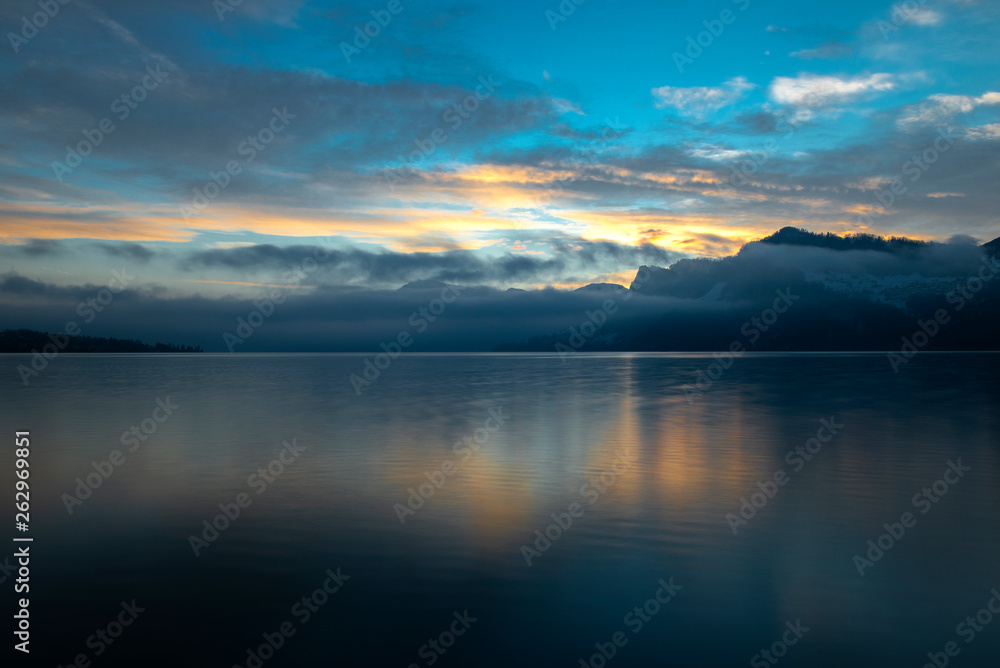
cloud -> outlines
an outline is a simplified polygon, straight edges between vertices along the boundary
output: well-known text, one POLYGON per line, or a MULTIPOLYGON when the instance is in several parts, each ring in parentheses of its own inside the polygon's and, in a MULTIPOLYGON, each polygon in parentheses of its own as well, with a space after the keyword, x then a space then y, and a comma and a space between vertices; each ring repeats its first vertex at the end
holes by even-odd
POLYGON ((766 134, 775 132, 778 128, 778 120, 774 113, 770 113, 765 111, 751 111, 739 115, 731 130, 739 133, 760 134, 766 134))
POLYGON ((717 162, 722 162, 731 163, 737 161, 751 153, 751 151, 728 149, 712 145, 693 149, 689 152, 692 157, 701 158, 717 162))
POLYGON ((716 111, 730 105, 743 98, 747 92, 756 87, 744 77, 738 77, 727 82, 720 87, 695 87, 685 88, 666 86, 652 89, 654 104, 657 108, 673 108, 686 115, 704 116, 708 113, 716 111))
MULTIPOLYGON (((515 222, 628 245, 643 240, 642 230, 660 230, 659 246, 713 254, 701 231, 741 240, 758 230, 790 223, 844 231, 855 223, 852 207, 872 203, 872 193, 849 186, 871 176, 882 187, 926 140, 896 126, 897 116, 919 112, 919 103, 935 92, 984 93, 986 84, 971 84, 997 52, 988 39, 996 22, 942 3, 948 25, 939 30, 903 29, 890 40, 820 24, 796 26, 787 15, 776 28, 718 43, 720 62, 738 63, 763 39, 773 54, 814 59, 790 70, 786 58, 773 58, 703 80, 644 79, 643 70, 594 66, 592 39, 539 45, 541 70, 511 74, 508 47, 486 37, 491 14, 474 5, 411 6, 349 65, 336 46, 372 17, 370 2, 305 3, 300 0, 246 0, 219 22, 209 0, 179 0, 151 9, 126 0, 88 0, 104 14, 66 9, 20 57, 0 65, 0 85, 18 94, 0 97, 0 122, 11 129, 0 142, 0 236, 63 238, 70 265, 51 259, 46 264, 86 277, 100 275, 86 266, 148 260, 149 282, 189 279, 176 265, 214 233, 218 243, 306 244, 308 238, 341 233, 374 254, 351 257, 322 280, 362 285, 372 277, 394 286, 421 275, 467 274, 470 282, 507 280, 504 273, 456 256, 435 255, 409 265, 375 251, 466 252, 482 260, 501 256, 509 274, 525 281, 589 280, 623 266, 605 251, 591 268, 543 240, 524 245, 536 262, 522 266, 504 254, 520 255, 500 237, 524 240, 515 222), (269 120, 273 106, 287 106, 295 122, 244 169, 199 217, 181 220, 177 209, 233 158, 241 141, 269 120), (848 105, 895 83, 900 95, 896 111, 859 115, 787 135, 783 117, 808 112, 806 88, 819 88, 818 106, 848 105), (109 103, 137 85, 165 53, 178 68, 135 112, 120 121, 109 103), (103 117, 113 118, 117 129, 62 183, 50 168, 103 117), (456 128, 443 115, 477 89, 479 77, 493 75, 503 85, 456 128), (751 159, 761 163, 746 186, 721 195, 714 187, 751 159), (865 51, 867 38, 899 49, 900 60, 876 66, 865 51), (924 69, 949 88, 908 81, 906 73, 924 69), (138 241, 142 246, 98 248, 88 242, 100 239, 138 241), (405 164, 414 168, 390 191, 384 178, 405 164), (608 116, 624 134, 605 142, 601 136, 608 116), (830 67, 823 60, 852 49, 856 59, 830 67), (363 269, 354 277, 347 269, 363 260, 386 274, 363 269), (428 140, 437 127, 448 132, 444 144, 428 140), (772 138, 778 148, 756 159, 772 138), (434 150, 417 162, 423 145, 434 150)), ((933 166, 877 224, 881 232, 941 236, 955 229, 977 234, 997 219, 996 125, 984 107, 968 123, 962 148, 933 166), (954 193, 963 197, 926 198, 925 192, 954 193)), ((37 0, 17 0, 0 9, 5 25, 17 26, 25 10, 37 11, 37 0)), ((219 265, 194 278, 236 280, 253 267, 224 269, 219 265)), ((50 276, 21 254, 15 269, 33 277, 50 276)), ((976 10, 996 10, 997 3, 980 2, 976 10)))
POLYGON ((136 36, 133 32, 110 17, 101 9, 95 7, 84 0, 77 0, 77 4, 98 23, 105 27, 116 37, 128 46, 143 54, 146 59, 159 63, 170 70, 178 70, 176 64, 167 57, 146 47, 136 36))
POLYGON ((940 24, 943 20, 943 15, 936 11, 925 8, 916 8, 905 13, 905 22, 922 26, 932 26, 940 24))
POLYGON ((996 140, 1000 139, 1000 122, 983 126, 968 128, 965 133, 966 138, 976 140, 996 140))
POLYGON ((897 85, 889 73, 877 73, 865 77, 845 78, 829 75, 801 74, 796 78, 778 77, 772 82, 769 92, 770 98, 778 104, 799 107, 806 109, 831 106, 846 103, 872 93, 891 91, 895 89, 897 85))
MULTIPOLYGON (((886 329, 884 316, 912 331, 913 316, 895 307, 872 305, 869 298, 877 293, 897 299, 877 286, 856 300, 805 282, 806 275, 825 274, 824 281, 842 282, 845 275, 883 277, 891 293, 897 283, 922 282, 942 294, 954 286, 952 277, 968 275, 981 261, 982 251, 971 237, 953 237, 948 245, 931 245, 903 253, 871 251, 834 251, 819 247, 751 243, 735 256, 719 260, 682 260, 669 269, 650 271, 650 278, 627 300, 619 300, 622 311, 607 323, 604 333, 655 334, 660 344, 686 350, 727 344, 745 319, 773 301, 775 288, 790 288, 801 297, 801 322, 815 321, 816 332, 835 326, 853 341, 859 329, 854 313, 870 313, 865 323, 881 327, 871 341, 894 339, 895 329, 886 329), (714 291, 719 300, 707 301, 700 298, 714 291), (681 335, 684 340, 664 341, 663 336, 681 335)), ((545 289, 514 292, 466 285, 455 302, 425 331, 417 331, 411 315, 441 295, 441 286, 425 283, 405 290, 355 289, 321 285, 312 290, 288 291, 261 327, 238 351, 378 351, 380 342, 395 338, 402 329, 417 334, 414 350, 489 350, 502 343, 553 334, 579 324, 610 293, 545 289)), ((274 294, 273 287, 248 298, 168 297, 157 289, 127 289, 116 295, 114 305, 84 327, 83 334, 200 345, 211 351, 225 351, 224 332, 233 332, 239 319, 256 308, 255 299, 274 294)), ((0 329, 17 326, 58 332, 73 318, 76 304, 93 296, 100 288, 94 285, 58 286, 12 274, 0 276, 0 329)), ((192 261, 207 265, 282 266, 313 249, 260 247, 200 255, 192 261)), ((835 345, 843 341, 829 332, 819 339, 835 345)), ((724 244, 727 239, 705 234, 704 240, 724 244)), ((641 344, 642 339, 634 339, 634 349, 655 349, 641 344)), ((372 258, 363 253, 356 257, 363 262, 372 258)))
POLYGON ((98 243, 93 245, 104 253, 112 257, 127 259, 136 262, 143 263, 147 263, 155 256, 154 252, 137 243, 120 242, 118 243, 98 243))
POLYGON ((854 50, 852 46, 835 40, 831 40, 821 44, 814 48, 797 51, 789 54, 792 57, 803 59, 829 59, 844 58, 853 55, 854 50))
POLYGON ((552 102, 555 112, 559 114, 572 113, 583 116, 587 115, 582 109, 579 104, 563 98, 553 98, 552 102))
POLYGON ((945 124, 953 121, 957 115, 971 112, 980 107, 987 106, 1000 105, 1000 93, 991 91, 977 97, 964 95, 936 94, 929 97, 927 101, 918 104, 911 107, 898 119, 897 124, 901 129, 907 130, 919 127, 945 124))
MULTIPOLYGON (((375 290, 322 287, 312 291, 289 291, 261 328, 235 350, 242 352, 265 351, 379 351, 379 343, 396 338, 404 329, 414 335, 414 351, 488 351, 502 343, 563 330, 584 320, 586 312, 600 307, 609 293, 547 289, 511 292, 485 287, 466 287, 440 317, 424 329, 410 316, 441 296, 441 288, 427 285, 404 290, 375 290)), ((108 308, 91 324, 80 323, 86 335, 203 345, 206 350, 225 352, 224 332, 234 333, 237 321, 255 308, 254 299, 189 297, 169 298, 155 292, 127 289, 115 295, 114 308, 108 308)), ((94 296, 100 287, 92 285, 60 287, 14 275, 0 276, 0 328, 26 328, 61 332, 78 303, 94 296)), ((650 317, 663 312, 664 305, 676 300, 636 295, 626 303, 620 302, 622 308, 650 317)), ((258 299, 275 294, 273 288, 260 290, 258 299)))
MULTIPOLYGON (((541 254, 512 253, 490 254, 466 250, 454 250, 442 252, 380 252, 354 248, 332 250, 310 279, 310 284, 330 286, 352 285, 373 288, 394 288, 413 281, 424 280, 502 287, 517 285, 587 282, 599 275, 631 270, 643 264, 667 266, 684 256, 650 243, 629 245, 606 241, 593 241, 565 235, 535 233, 518 230, 517 237, 501 238, 501 245, 513 250, 530 246, 541 254)), ((180 263, 187 275, 204 275, 206 270, 223 270, 226 278, 240 277, 246 279, 276 281, 308 257, 313 257, 315 248, 307 246, 281 247, 264 244, 247 247, 206 250, 192 253, 180 263)))

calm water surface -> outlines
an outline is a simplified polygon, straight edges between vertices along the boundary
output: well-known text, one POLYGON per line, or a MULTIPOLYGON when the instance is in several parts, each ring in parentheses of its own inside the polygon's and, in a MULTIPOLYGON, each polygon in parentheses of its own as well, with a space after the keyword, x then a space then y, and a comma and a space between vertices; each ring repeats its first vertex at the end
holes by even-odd
MULTIPOLYGON (((961 650, 951 666, 995 668, 1000 652, 1000 614, 972 635, 958 625, 984 608, 1000 585, 1000 355, 921 355, 895 375, 883 355, 760 355, 742 358, 690 401, 683 390, 714 362, 710 355, 523 356, 402 356, 358 396, 348 377, 363 373, 365 357, 348 355, 198 356, 60 356, 25 388, 14 370, 29 357, 6 355, 0 389, 0 422, 11 444, 16 430, 32 431, 32 665, 67 665, 83 653, 97 666, 247 666, 248 654, 284 624, 295 632, 262 662, 264 666, 770 666, 757 654, 785 638, 798 640, 779 661, 784 666, 921 666, 953 640, 961 650), (82 504, 68 502, 69 494, 117 449, 126 460, 82 504), (241 494, 251 503, 196 555, 191 539, 241 494), (915 523, 860 574, 857 559, 908 511, 915 523), (90 638, 132 600, 145 611, 109 645, 90 638), (336 570, 349 577, 335 594, 312 596, 336 570), (826 441, 808 461, 793 454, 819 433, 826 441), (143 438, 132 453, 120 440, 134 424, 143 438), (302 452, 272 464, 292 441, 302 452), (179 406, 167 417, 157 399, 179 406), (809 631, 788 636, 786 622, 809 631), (269 478, 250 477, 270 464, 269 478)), ((0 467, 12 471, 13 448, 2 449, 0 467)))

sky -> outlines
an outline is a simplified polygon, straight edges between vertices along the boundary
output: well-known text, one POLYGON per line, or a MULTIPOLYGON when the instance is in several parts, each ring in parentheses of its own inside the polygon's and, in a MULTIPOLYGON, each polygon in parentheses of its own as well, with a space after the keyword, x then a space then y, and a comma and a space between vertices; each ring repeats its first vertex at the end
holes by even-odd
POLYGON ((593 282, 629 283, 640 265, 668 266, 680 258, 729 256, 747 242, 789 225, 821 232, 865 232, 943 241, 959 236, 986 242, 998 236, 1000 158, 1000 3, 974 0, 808 3, 749 0, 701 2, 513 1, 504 3, 412 1, 184 0, 143 4, 121 0, 6 1, 0 9, 0 82, 0 279, 59 289, 109 283, 112 271, 125 269, 135 276, 129 288, 179 298, 248 298, 267 290, 392 289, 428 278, 496 288, 573 288, 593 282), (292 282, 287 276, 318 244, 330 253, 320 268, 292 282))

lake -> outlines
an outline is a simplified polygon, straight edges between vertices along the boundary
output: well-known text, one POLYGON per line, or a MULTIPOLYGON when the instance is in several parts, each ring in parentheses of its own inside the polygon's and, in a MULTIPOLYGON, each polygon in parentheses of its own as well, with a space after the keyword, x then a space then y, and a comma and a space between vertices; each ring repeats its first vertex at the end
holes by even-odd
MULTIPOLYGON (((15 369, 31 356, 3 355, 0 413, 10 446, 1 450, 0 466, 14 470, 14 431, 31 431, 31 665, 71 665, 81 654, 95 666, 594 666, 921 666, 946 661, 961 668, 996 667, 1000 636, 1000 355, 919 354, 895 374, 884 354, 757 354, 720 362, 708 354, 524 355, 403 355, 394 360, 361 355, 61 355, 25 387, 15 369)), ((10 588, 13 542, 0 552, 10 588)), ((14 476, 7 474, 4 494, 13 494, 14 476)))

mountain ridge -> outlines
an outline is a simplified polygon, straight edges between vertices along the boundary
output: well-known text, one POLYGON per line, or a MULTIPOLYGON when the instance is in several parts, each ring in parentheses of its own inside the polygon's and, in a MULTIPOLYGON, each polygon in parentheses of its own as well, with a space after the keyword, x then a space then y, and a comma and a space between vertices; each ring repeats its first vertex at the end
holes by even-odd
POLYGON ((870 250, 884 252, 898 252, 925 247, 935 242, 915 240, 904 237, 887 237, 866 233, 852 233, 842 236, 830 232, 824 233, 814 233, 802 228, 787 226, 764 238, 750 243, 760 243, 774 245, 788 245, 818 247, 841 251, 870 250))
POLYGON ((925 341, 928 350, 1000 350, 1000 338, 995 333, 1000 322, 1000 263, 990 259, 1000 248, 1000 238, 982 245, 918 241, 899 237, 819 234, 796 228, 785 228, 763 239, 745 244, 737 254, 721 258, 686 258, 666 267, 640 266, 626 294, 617 303, 622 307, 586 337, 584 320, 563 331, 497 347, 497 351, 723 351, 739 341, 748 350, 898 350, 928 322, 945 319, 925 341), (770 313, 779 294, 795 295, 788 312, 760 325, 762 314, 770 313))

